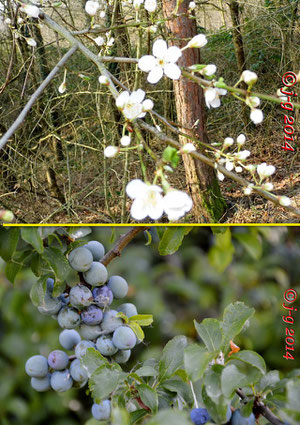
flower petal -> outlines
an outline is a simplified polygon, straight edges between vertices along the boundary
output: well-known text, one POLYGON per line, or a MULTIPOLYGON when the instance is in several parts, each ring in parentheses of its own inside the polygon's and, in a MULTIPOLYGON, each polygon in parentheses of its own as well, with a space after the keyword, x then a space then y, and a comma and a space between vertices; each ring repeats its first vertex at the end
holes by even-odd
POLYGON ((134 219, 138 220, 142 220, 143 219, 148 215, 147 212, 147 207, 144 202, 142 198, 138 198, 134 200, 132 205, 131 208, 131 215, 134 219))
POLYGON ((170 47, 169 47, 164 57, 164 60, 167 62, 175 63, 182 55, 182 54, 181 50, 177 47, 176 46, 172 46, 170 47))
POLYGON ((153 55, 158 58, 164 58, 165 55, 167 51, 167 44, 165 40, 159 39, 160 40, 156 40, 153 45, 153 55))
POLYGON ((163 71, 162 67, 158 66, 155 66, 150 72, 148 75, 147 79, 148 81, 149 82, 153 84, 157 83, 162 77, 163 75, 163 71))
POLYGON ((142 180, 138 179, 134 179, 127 184, 126 188, 126 192, 129 197, 133 199, 140 196, 144 193, 147 188, 147 186, 142 180))
POLYGON ((177 80, 179 79, 181 75, 181 71, 179 67, 175 64, 173 63, 169 63, 164 66, 164 72, 169 78, 173 80, 177 80))
POLYGON ((123 108, 128 101, 130 96, 128 91, 125 91, 121 93, 116 100, 116 106, 119 108, 123 108))
POLYGON ((157 60, 154 56, 150 55, 146 55, 142 57, 141 57, 138 62, 138 66, 142 71, 146 72, 150 72, 156 65, 157 64, 157 60))
POLYGON ((140 103, 144 100, 145 96, 145 92, 141 89, 136 90, 138 91, 133 91, 130 96, 130 101, 134 103, 140 103))

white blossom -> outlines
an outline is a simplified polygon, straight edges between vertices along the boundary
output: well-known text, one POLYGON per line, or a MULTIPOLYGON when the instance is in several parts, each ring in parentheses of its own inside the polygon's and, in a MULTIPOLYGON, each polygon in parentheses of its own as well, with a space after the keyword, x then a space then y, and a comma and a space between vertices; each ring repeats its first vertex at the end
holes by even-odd
POLYGON ((187 48, 199 48, 204 47, 207 43, 208 41, 205 35, 203 34, 199 34, 195 36, 188 42, 188 44, 184 47, 187 48))
POLYGON ((153 45, 153 55, 146 55, 140 58, 138 62, 138 66, 142 71, 149 72, 147 79, 150 83, 155 84, 161 79, 164 74, 170 78, 176 80, 180 78, 181 73, 180 69, 175 63, 179 58, 182 54, 180 49, 175 46, 167 47, 167 44, 164 40, 160 39, 155 41, 153 45))
POLYGON ((244 191, 243 189, 245 195, 250 195, 253 191, 253 184, 249 184, 245 189, 244 187, 244 191))
POLYGON ((244 169, 240 166, 236 166, 235 169, 235 170, 237 173, 241 173, 243 170, 244 169))
POLYGON ((156 34, 158 27, 157 29, 157 25, 151 25, 149 28, 150 33, 154 34, 155 32, 156 34))
POLYGON ((246 140, 246 136, 244 134, 240 134, 237 138, 237 140, 236 138, 237 144, 238 146, 242 146, 245 142, 246 140))
POLYGON ((157 8, 157 1, 155 0, 145 0, 144 6, 146 10, 150 13, 153 13, 157 8))
POLYGON ((211 108, 216 108, 220 106, 221 104, 220 97, 221 95, 225 95, 227 94, 227 90, 219 88, 210 87, 205 89, 204 88, 205 101, 208 108, 213 107, 211 108))
POLYGON ((88 0, 85 5, 85 10, 87 14, 91 16, 95 16, 95 15, 100 7, 99 3, 97 1, 89 0, 88 0))
POLYGON ((267 178, 268 177, 272 175, 275 171, 275 167, 272 165, 268 165, 264 162, 257 166, 257 172, 261 179, 267 178))
POLYGON ((244 160, 249 157, 251 153, 250 152, 249 150, 245 150, 235 153, 236 158, 239 160, 244 160))
POLYGON ((246 167, 244 168, 252 174, 255 172, 256 168, 253 164, 249 164, 245 166, 246 167))
POLYGON ((102 46, 105 42, 104 38, 101 36, 96 37, 98 38, 94 38, 94 42, 99 46, 102 46))
POLYGON ((258 124, 262 122, 264 117, 262 110, 254 108, 251 112, 250 114, 250 118, 253 122, 254 124, 258 124))
POLYGON ((173 221, 177 220, 185 215, 189 211, 190 211, 193 205, 193 201, 189 195, 182 191, 176 190, 169 190, 163 199, 163 204, 164 210, 167 215, 169 220, 173 221))
POLYGON ((12 21, 11 20, 10 18, 6 18, 4 21, 4 22, 6 25, 10 25, 12 21))
POLYGON ((124 146, 129 146, 131 142, 131 137, 126 135, 124 135, 120 140, 121 145, 124 146))
POLYGON ((209 64, 207 65, 201 70, 200 71, 201 74, 205 76, 211 76, 215 74, 217 69, 216 65, 212 64, 209 64))
POLYGON ((109 80, 106 76, 100 75, 98 79, 98 80, 100 84, 109 85, 109 80))
POLYGON ((32 38, 26 38, 26 40, 27 44, 33 47, 36 47, 37 45, 36 41, 32 38))
POLYGON ((272 191, 274 187, 272 183, 268 182, 266 184, 265 182, 262 186, 262 190, 263 189, 267 191, 272 191))
POLYGON ((103 10, 102 10, 99 15, 101 19, 104 19, 106 16, 106 12, 103 10))
POLYGON ((257 81, 258 77, 256 73, 248 70, 244 70, 246 71, 243 71, 241 78, 247 85, 253 84, 257 81))
POLYGON ((234 142, 233 138, 229 137, 226 137, 224 140, 223 147, 224 149, 233 145, 234 143, 234 142))
POLYGON ((221 181, 223 181, 225 177, 223 173, 221 173, 218 169, 217 171, 217 178, 221 181))
POLYGON ((291 205, 291 201, 288 197, 284 196, 280 196, 278 197, 280 205, 284 206, 288 206, 291 205))
POLYGON ((112 158, 116 156, 119 152, 119 148, 115 146, 107 146, 104 150, 104 156, 108 158, 112 158))
POLYGON ((227 160, 225 164, 225 168, 229 171, 232 171, 234 167, 234 165, 231 161, 227 160))
POLYGON ((22 6, 22 10, 29 16, 36 18, 40 17, 39 16, 40 11, 38 7, 33 5, 27 4, 23 4, 22 6))
POLYGON ((147 99, 145 100, 144 100, 142 104, 142 108, 143 112, 147 112, 152 110, 154 106, 154 104, 152 100, 151 99, 147 99))
POLYGON ((66 90, 66 83, 64 80, 60 85, 58 89, 59 93, 63 94, 66 90))
POLYGON ((145 1, 143 0, 134 0, 133 5, 136 10, 138 10, 143 2, 145 1))
POLYGON ((106 44, 107 44, 108 47, 114 46, 113 45, 115 41, 116 40, 112 37, 109 37, 106 44))
POLYGON ((189 4, 188 8, 191 10, 194 10, 196 7, 196 3, 193 1, 192 0, 189 4))
POLYGON ((130 95, 127 90, 121 93, 116 100, 116 105, 122 112, 125 117, 129 120, 133 120, 137 118, 143 118, 146 114, 144 107, 144 105, 147 109, 150 105, 147 98, 144 102, 145 92, 139 88, 137 91, 133 91, 130 95))
POLYGON ((19 24, 22 24, 24 21, 20 16, 17 20, 18 25, 19 24))
POLYGON ((256 96, 247 96, 246 99, 246 103, 251 109, 256 108, 260 105, 260 98, 256 96))
POLYGON ((181 153, 185 153, 186 154, 196 151, 196 148, 193 143, 186 143, 180 150, 181 153))
POLYGON ((131 207, 131 215, 134 219, 138 220, 142 220, 148 216, 152 219, 156 220, 162 216, 164 208, 163 200, 163 196, 161 195, 162 189, 156 185, 149 185, 145 183, 138 179, 135 179, 128 183, 126 190, 127 195, 134 200, 131 207))

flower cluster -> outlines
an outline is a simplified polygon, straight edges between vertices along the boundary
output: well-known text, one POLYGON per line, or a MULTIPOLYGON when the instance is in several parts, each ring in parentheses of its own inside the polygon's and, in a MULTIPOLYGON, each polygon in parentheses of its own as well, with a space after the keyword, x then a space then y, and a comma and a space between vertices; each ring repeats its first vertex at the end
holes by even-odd
POLYGON ((157 7, 157 1, 155 0, 133 0, 133 5, 136 10, 139 10, 140 6, 144 3, 144 8, 150 13, 152 13, 156 11, 157 7))
POLYGON ((137 118, 143 118, 148 111, 152 110, 153 106, 153 102, 149 99, 144 100, 145 96, 145 92, 139 88, 137 91, 133 91, 131 94, 127 91, 122 92, 116 99, 116 105, 118 108, 129 121, 133 121, 137 118))
MULTIPOLYGON (((254 183, 250 183, 244 190, 244 195, 250 195, 255 188, 260 188, 268 192, 272 191, 274 187, 271 182, 265 181, 276 171, 275 166, 269 165, 265 162, 257 165, 251 164, 246 164, 247 159, 252 153, 248 150, 241 150, 246 141, 246 137, 244 134, 240 134, 236 140, 237 152, 227 152, 227 149, 235 146, 235 142, 233 138, 229 137, 225 138, 221 150, 217 150, 213 153, 216 159, 215 166, 217 172, 217 176, 220 181, 223 181, 225 177, 223 173, 218 169, 218 165, 222 165, 229 171, 235 170, 235 172, 240 173, 247 171, 250 173, 254 183)), ((291 204, 290 199, 284 196, 279 196, 278 198, 280 205, 287 206, 291 204)))
POLYGON ((131 208, 131 216, 137 220, 143 220, 148 216, 154 220, 160 219, 165 212, 171 222, 179 219, 184 216, 187 212, 191 210, 193 203, 191 198, 185 192, 173 189, 168 190, 165 196, 162 195, 163 189, 156 185, 147 184, 137 178, 129 182, 126 188, 126 193, 133 201, 131 208))

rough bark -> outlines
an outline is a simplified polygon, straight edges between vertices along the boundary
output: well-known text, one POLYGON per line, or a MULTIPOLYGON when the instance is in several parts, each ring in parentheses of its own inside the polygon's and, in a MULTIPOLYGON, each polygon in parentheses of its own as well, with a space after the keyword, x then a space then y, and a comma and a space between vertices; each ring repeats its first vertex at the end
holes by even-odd
MULTIPOLYGON (((205 222, 218 221, 224 212, 225 203, 221 195, 217 178, 213 169, 205 164, 194 160, 190 155, 183 155, 183 159, 186 178, 186 182, 194 203, 194 211, 196 222, 205 222)), ((205 124, 205 110, 203 89, 198 85, 181 77, 179 81, 174 81, 175 100, 177 116, 177 120, 183 127, 184 132, 194 136, 205 142, 209 141, 208 140, 205 124), (197 125, 194 124, 198 121, 197 125)), ((184 0, 181 4, 178 11, 178 16, 166 22, 170 40, 168 44, 175 44, 179 47, 183 47, 187 42, 191 38, 197 34, 197 27, 196 20, 188 17, 188 10, 189 0, 184 0)), ((200 53, 200 49, 188 49, 183 52, 183 55, 178 62, 178 64, 185 67, 195 64, 201 63, 200 53)), ((163 0, 163 7, 165 18, 171 18, 176 5, 176 0, 163 0)), ((179 142, 183 145, 188 141, 185 137, 180 137, 179 142)))

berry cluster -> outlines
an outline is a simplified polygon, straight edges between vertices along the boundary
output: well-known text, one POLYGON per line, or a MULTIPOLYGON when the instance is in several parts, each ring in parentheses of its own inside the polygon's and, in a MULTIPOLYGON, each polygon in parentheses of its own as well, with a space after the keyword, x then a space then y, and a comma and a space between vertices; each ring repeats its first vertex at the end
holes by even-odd
MULTIPOLYGON (((59 342, 66 351, 75 350, 69 356, 65 351, 59 350, 52 351, 47 358, 41 355, 35 355, 28 359, 25 366, 26 373, 31 377, 31 384, 34 389, 41 392, 52 389, 58 392, 68 391, 72 386, 80 388, 86 385, 89 377, 86 369, 82 366, 80 361, 86 353, 88 348, 94 348, 112 361, 122 364, 127 362, 135 345, 141 342, 130 326, 130 318, 137 315, 137 310, 134 304, 126 303, 119 305, 116 310, 108 308, 114 299, 120 299, 126 296, 128 289, 127 281, 119 276, 111 276, 108 280, 108 273, 106 267, 98 261, 103 258, 105 252, 102 244, 96 241, 92 241, 71 251, 68 256, 70 266, 78 272, 82 273, 82 282, 71 288, 68 292, 61 294, 57 297, 53 297, 54 282, 52 278, 47 279, 46 291, 42 305, 37 308, 43 314, 57 318, 58 323, 63 330, 59 336, 59 342), (79 331, 75 330, 77 326, 79 331)), ((103 400, 100 404, 93 404, 92 411, 94 418, 99 420, 108 419, 110 415, 110 400, 103 400)))
MULTIPOLYGON (((252 412, 249 417, 244 417, 241 413, 240 409, 236 409, 232 414, 231 407, 232 406, 228 406, 226 417, 228 424, 233 425, 255 425, 255 417, 252 412)), ((214 423, 206 408, 196 408, 191 410, 190 417, 192 421, 195 425, 204 425, 208 422, 214 423)))

